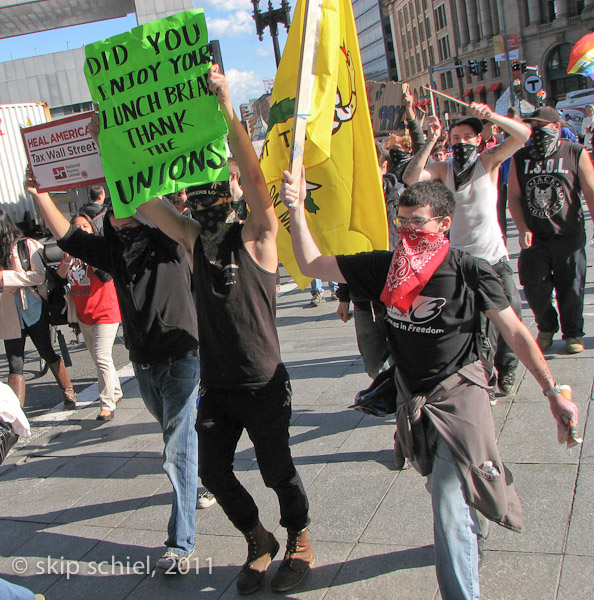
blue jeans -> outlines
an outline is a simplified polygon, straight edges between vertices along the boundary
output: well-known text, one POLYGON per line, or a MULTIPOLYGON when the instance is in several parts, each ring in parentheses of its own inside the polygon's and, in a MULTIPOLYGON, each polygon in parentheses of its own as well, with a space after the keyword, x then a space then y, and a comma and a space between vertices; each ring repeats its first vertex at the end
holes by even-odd
POLYGON ((3 600, 35 600, 35 596, 30 590, 19 585, 14 584, 0 578, 0 598, 3 600))
MULTIPOLYGON (((311 294, 318 293, 323 293, 322 280, 318 279, 313 279, 311 283, 311 294)), ((338 288, 338 283, 329 281, 329 287, 332 292, 336 292, 338 288)))
POLYGON ((183 556, 191 554, 194 549, 195 522, 198 476, 198 447, 195 421, 199 374, 199 361, 196 357, 175 360, 169 364, 163 363, 145 368, 138 364, 133 364, 142 397, 147 408, 160 424, 165 445, 163 455, 164 461, 163 466, 172 484, 174 493, 172 508, 168 526, 168 538, 165 544, 167 549, 183 556))
POLYGON ((437 577, 441 594, 443 600, 474 600, 480 598, 478 567, 478 535, 482 533, 477 511, 468 505, 465 498, 464 483, 459 469, 446 443, 430 424, 427 432, 428 442, 434 449, 433 472, 427 477, 427 487, 431 493, 434 524, 434 546, 437 577))

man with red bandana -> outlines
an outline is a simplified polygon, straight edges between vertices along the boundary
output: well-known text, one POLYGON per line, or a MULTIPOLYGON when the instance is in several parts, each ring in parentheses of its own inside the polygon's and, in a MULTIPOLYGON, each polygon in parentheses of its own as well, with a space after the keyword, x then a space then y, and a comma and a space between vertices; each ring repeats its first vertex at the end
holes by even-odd
POLYGON ((549 399, 551 411, 558 425, 565 428, 563 418, 578 421, 577 407, 562 396, 533 337, 509 305, 498 277, 487 262, 451 247, 445 234, 450 229, 454 207, 453 194, 443 185, 433 182, 423 182, 412 185, 401 195, 397 219, 399 242, 394 252, 378 251, 347 256, 322 256, 310 233, 304 211, 306 189, 304 173, 298 192, 287 170, 280 197, 290 211, 293 248, 298 265, 304 275, 347 282, 356 295, 385 305, 388 343, 396 368, 395 380, 397 392, 397 435, 406 455, 423 475, 427 475, 433 506, 436 568, 441 595, 444 600, 479 599, 478 571, 480 535, 485 530, 478 513, 517 532, 521 527, 521 508, 513 486, 511 475, 502 462, 496 445, 492 413, 488 399, 488 376, 479 357, 481 348, 480 312, 486 313, 533 375, 549 399))
MULTIPOLYGON (((471 116, 459 119, 450 127, 450 142, 452 146, 453 158, 442 163, 426 164, 434 145, 441 135, 441 125, 436 116, 429 119, 429 134, 426 143, 409 163, 403 176, 404 182, 408 185, 420 181, 442 181, 454 195, 456 207, 449 236, 452 247, 465 251, 488 262, 501 280, 507 299, 517 314, 521 317, 521 300, 515 285, 497 211, 499 166, 525 144, 530 134, 530 129, 521 122, 496 114, 485 104, 471 103, 470 108, 471 116), (491 137, 493 126, 499 126, 509 135, 504 142, 483 149, 485 129, 491 137), (490 129, 484 125, 485 120, 491 124, 490 129)), ((494 366, 493 384, 496 370, 498 390, 507 395, 511 393, 514 387, 518 359, 495 329, 488 327, 490 346, 497 349, 486 356, 488 363, 494 366)), ((492 392, 492 404, 496 397, 492 392)))

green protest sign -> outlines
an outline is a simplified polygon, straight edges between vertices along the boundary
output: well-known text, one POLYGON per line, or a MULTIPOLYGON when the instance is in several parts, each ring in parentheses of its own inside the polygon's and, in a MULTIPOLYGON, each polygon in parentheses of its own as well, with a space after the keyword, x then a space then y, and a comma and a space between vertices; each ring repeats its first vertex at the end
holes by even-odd
POLYGON ((229 178, 224 136, 228 132, 216 96, 208 89, 207 76, 210 65, 210 48, 203 9, 195 9, 137 27, 128 32, 86 46, 85 75, 93 100, 98 103, 100 124, 99 143, 106 180, 112 195, 114 211, 117 217, 134 215, 137 206, 158 195, 177 191, 185 187, 229 178))

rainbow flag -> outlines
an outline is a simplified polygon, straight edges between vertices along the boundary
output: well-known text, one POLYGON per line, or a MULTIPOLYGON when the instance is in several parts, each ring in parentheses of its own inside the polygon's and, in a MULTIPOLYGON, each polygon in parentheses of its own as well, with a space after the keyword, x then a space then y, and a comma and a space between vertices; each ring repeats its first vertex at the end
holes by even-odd
POLYGON ((577 74, 589 77, 594 81, 594 31, 581 38, 572 48, 570 55, 567 73, 572 74, 577 74))

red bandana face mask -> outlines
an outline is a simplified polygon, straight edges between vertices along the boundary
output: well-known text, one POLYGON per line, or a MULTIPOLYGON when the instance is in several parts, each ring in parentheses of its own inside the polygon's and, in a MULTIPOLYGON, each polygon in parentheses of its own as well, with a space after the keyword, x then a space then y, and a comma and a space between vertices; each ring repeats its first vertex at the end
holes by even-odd
POLYGON ((443 261, 449 249, 449 241, 443 233, 435 233, 409 227, 398 227, 399 241, 395 249, 385 285, 379 300, 389 307, 395 307, 402 315, 408 311, 437 268, 443 261))

